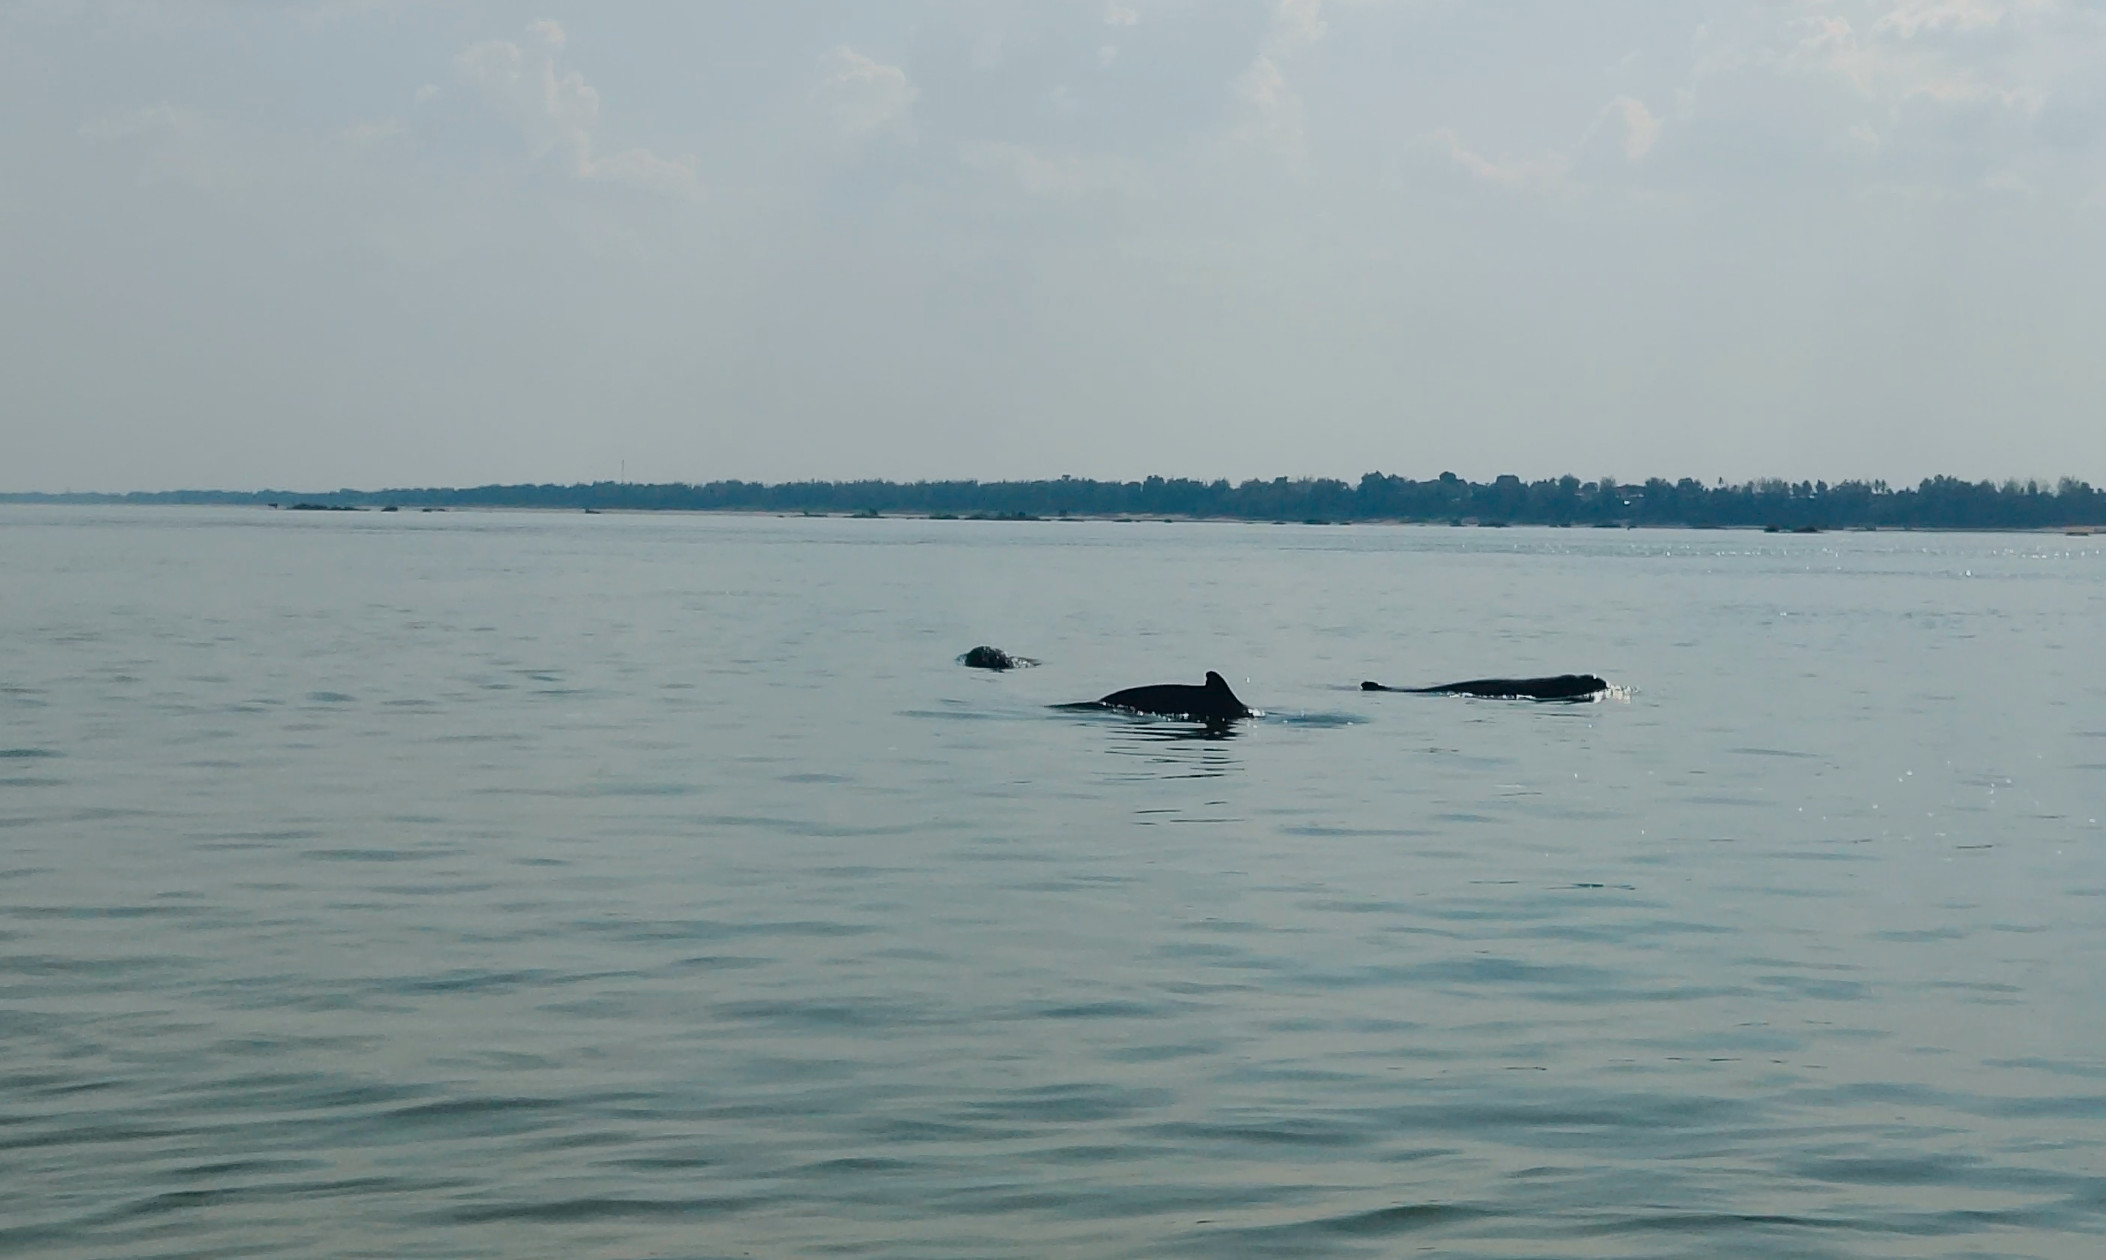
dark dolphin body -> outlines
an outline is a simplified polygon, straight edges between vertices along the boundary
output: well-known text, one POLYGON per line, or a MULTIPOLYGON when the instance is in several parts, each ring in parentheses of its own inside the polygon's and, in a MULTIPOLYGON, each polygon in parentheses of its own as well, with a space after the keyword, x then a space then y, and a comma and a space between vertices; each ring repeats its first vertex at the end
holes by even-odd
POLYGON ((1224 723, 1253 716, 1253 711, 1242 703, 1218 673, 1209 670, 1204 685, 1165 684, 1126 689, 1112 693, 1099 700, 1072 707, 1109 708, 1139 713, 1188 718, 1213 724, 1224 723))
POLYGON ((1520 679, 1479 679, 1421 688, 1393 688, 1367 680, 1360 685, 1364 691, 1406 692, 1416 694, 1452 694, 1486 698, 1524 698, 1542 701, 1590 699, 1609 689, 1606 681, 1596 675, 1567 675, 1520 679))
POLYGON ((958 658, 959 662, 968 667, 998 671, 1035 666, 1038 662, 1032 659, 1014 656, 1000 649, 984 645, 975 647, 958 658))

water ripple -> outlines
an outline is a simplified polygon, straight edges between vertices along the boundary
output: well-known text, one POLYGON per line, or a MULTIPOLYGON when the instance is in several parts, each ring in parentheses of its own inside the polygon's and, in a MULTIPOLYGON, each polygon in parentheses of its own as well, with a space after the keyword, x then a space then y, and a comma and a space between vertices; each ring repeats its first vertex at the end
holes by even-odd
POLYGON ((1718 538, 1503 530, 1497 553, 1461 547, 1446 530, 1273 531, 1235 526, 1014 525, 468 513, 314 524, 262 512, 0 509, 5 746, 0 748, 0 1252, 40 1260, 141 1256, 990 1256, 1795 1255, 2088 1257, 2106 1234, 2106 999, 2096 764, 2106 686, 2074 651, 2106 618, 2095 572, 1996 585, 1953 576, 2037 568, 2015 538, 1837 536, 1822 568, 1718 538), (1400 658, 1426 677, 1565 662, 1644 680, 1643 702, 1547 713, 1498 704, 1369 707, 1341 687, 1400 658), (1046 705, 1213 664, 1278 716, 1221 731, 1049 713, 1046 705), (1023 676, 962 678, 957 648, 991 638, 1052 662, 1023 676))

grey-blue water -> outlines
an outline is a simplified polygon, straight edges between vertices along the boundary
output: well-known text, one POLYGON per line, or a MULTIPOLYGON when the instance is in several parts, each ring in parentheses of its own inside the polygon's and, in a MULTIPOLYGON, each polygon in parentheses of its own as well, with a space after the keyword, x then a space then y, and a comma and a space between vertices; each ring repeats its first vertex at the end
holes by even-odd
POLYGON ((2106 1235, 2106 538, 1302 527, 8 507, 0 521, 0 1255, 38 1257, 1398 1256, 2097 1257, 2106 1235), (1212 669, 1268 715, 1224 737, 1046 706, 1212 669), (1629 694, 1577 707, 1357 692, 1357 682, 1598 671, 1629 694), (984 641, 1046 662, 1007 676, 962 670, 953 658, 984 641))

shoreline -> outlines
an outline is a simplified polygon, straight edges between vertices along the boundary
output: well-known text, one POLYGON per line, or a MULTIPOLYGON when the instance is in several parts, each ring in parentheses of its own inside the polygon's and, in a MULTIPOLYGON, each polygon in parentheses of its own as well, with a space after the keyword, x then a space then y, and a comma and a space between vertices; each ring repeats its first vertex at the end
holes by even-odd
POLYGON ((1071 523, 1126 524, 1228 524, 1328 528, 1363 526, 1443 529, 1726 532, 1794 536, 1852 533, 2024 534, 2075 537, 2106 536, 2106 525, 1970 525, 1852 524, 1813 527, 1730 523, 1722 524, 1661 521, 1559 522, 1373 517, 1329 519, 1293 519, 1224 515, 1069 513, 1045 515, 1018 513, 940 513, 792 510, 733 507, 591 507, 524 504, 322 504, 313 502, 143 501, 126 495, 0 494, 0 507, 108 507, 134 509, 228 509, 320 515, 355 514, 388 515, 495 514, 735 517, 1002 524, 1071 523))
POLYGON ((256 506, 295 510, 420 510, 673 511, 822 516, 1005 520, 1226 520, 1275 524, 1397 523, 1484 527, 1758 529, 1773 533, 1862 529, 2031 531, 2106 529, 2106 493, 2080 479, 1975 481, 1940 475, 1903 487, 1881 480, 1797 481, 1766 477, 1733 484, 1655 477, 1629 484, 1607 476, 1589 482, 1570 475, 1526 481, 1510 473, 1479 483, 1448 472, 1423 480, 1371 471, 1352 481, 1329 477, 1203 480, 1185 477, 1103 481, 1085 478, 990 481, 598 481, 257 490, 193 489, 127 492, 12 492, 0 502, 256 506))

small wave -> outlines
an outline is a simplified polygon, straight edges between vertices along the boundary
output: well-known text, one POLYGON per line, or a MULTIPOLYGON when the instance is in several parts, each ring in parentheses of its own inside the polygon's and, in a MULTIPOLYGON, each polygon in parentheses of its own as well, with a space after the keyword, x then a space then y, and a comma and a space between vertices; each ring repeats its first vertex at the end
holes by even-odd
POLYGON ((1098 1001, 1038 1006, 1025 1013, 1031 1018, 1057 1020, 1138 1019, 1165 1019, 1178 1012, 1173 1004, 1163 1002, 1151 1003, 1108 999, 1098 1001))
POLYGON ((1365 725, 1370 720, 1364 716, 1355 714, 1301 711, 1292 713, 1259 711, 1257 715, 1261 720, 1269 724, 1302 727, 1329 728, 1365 725))
POLYGON ((1138 740, 1164 742, 1196 741, 1219 742, 1240 737, 1243 733, 1236 724, 1209 725, 1176 721, 1148 721, 1131 723, 1128 735, 1138 740))
POLYGON ((539 1223, 578 1223, 698 1218, 739 1212, 768 1202, 760 1196, 699 1196, 674 1199, 650 1199, 591 1197, 525 1202, 463 1205, 434 1214, 440 1222, 455 1224, 484 1224, 502 1222, 539 1223))
POLYGON ((1427 1203, 1399 1205, 1347 1213, 1286 1224, 1237 1229, 1197 1231, 1192 1238, 1196 1250, 1211 1251, 1231 1238, 1254 1252, 1285 1254, 1312 1252, 1329 1248, 1339 1238, 1378 1239, 1456 1226, 1492 1215, 1486 1209, 1456 1204, 1427 1203))

